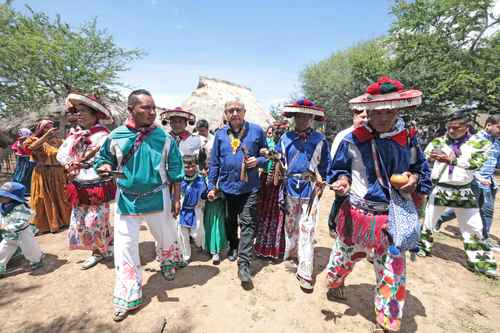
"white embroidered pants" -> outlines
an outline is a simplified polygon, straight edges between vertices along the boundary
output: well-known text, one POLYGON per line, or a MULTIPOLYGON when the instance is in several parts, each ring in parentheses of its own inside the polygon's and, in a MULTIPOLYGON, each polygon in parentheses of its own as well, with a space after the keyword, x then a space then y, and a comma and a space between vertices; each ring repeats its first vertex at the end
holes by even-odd
POLYGON ((142 271, 139 254, 139 238, 140 226, 142 222, 146 222, 150 231, 156 242, 156 248, 157 260, 160 262, 162 271, 165 270, 175 269, 176 265, 181 261, 177 237, 176 226, 170 210, 171 204, 164 190, 164 208, 161 212, 138 215, 122 215, 115 212, 114 229, 114 259, 116 271, 116 278, 114 294, 114 303, 117 307, 129 310, 138 307, 142 302, 142 271))

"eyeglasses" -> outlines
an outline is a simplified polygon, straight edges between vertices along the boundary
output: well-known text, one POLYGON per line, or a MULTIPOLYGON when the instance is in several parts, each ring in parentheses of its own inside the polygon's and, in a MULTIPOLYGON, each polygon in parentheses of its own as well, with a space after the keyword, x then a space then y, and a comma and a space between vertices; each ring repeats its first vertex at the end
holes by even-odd
POLYGON ((231 114, 235 112, 240 113, 244 112, 246 110, 239 108, 229 108, 231 109, 226 109, 225 112, 231 114))

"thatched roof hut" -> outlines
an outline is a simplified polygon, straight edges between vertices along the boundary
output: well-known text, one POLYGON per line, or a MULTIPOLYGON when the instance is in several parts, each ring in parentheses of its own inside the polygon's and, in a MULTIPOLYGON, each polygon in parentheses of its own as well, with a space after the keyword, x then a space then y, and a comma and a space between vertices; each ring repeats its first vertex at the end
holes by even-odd
MULTIPOLYGON (((37 112, 27 112, 24 114, 17 114, 12 117, 4 117, 0 116, 0 147, 4 146, 13 142, 16 133, 18 129, 24 127, 32 129, 35 127, 37 122, 42 119, 50 119, 60 124, 60 126, 64 126, 64 113, 65 111, 64 102, 55 102, 55 101, 43 107, 37 112)), ((107 124, 105 124, 111 127, 115 127, 114 124, 121 124, 126 117, 127 111, 125 102, 115 102, 105 99, 104 101, 105 105, 112 113, 114 121, 107 124)))
POLYGON ((257 102, 255 95, 249 88, 230 82, 218 79, 203 77, 202 75, 199 79, 198 87, 193 91, 191 95, 182 105, 182 107, 194 113, 197 119, 206 119, 209 123, 211 129, 217 127, 221 124, 224 108, 224 104, 228 101, 238 99, 243 102, 246 108, 246 112, 245 119, 249 121, 265 127, 272 123, 273 119, 269 112, 266 112, 257 102))

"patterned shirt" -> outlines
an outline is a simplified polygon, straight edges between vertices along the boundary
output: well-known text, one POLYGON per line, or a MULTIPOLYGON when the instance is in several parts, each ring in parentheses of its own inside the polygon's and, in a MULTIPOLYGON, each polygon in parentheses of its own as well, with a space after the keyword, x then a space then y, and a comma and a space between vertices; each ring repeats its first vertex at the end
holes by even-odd
MULTIPOLYGON (((432 171, 432 180, 439 183, 444 183, 454 185, 467 185, 473 180, 475 171, 481 168, 486 161, 488 152, 491 146, 490 141, 483 138, 477 134, 472 136, 464 143, 460 147, 461 156, 458 156, 453 166, 446 163, 435 161, 432 171)), ((446 135, 432 140, 426 148, 424 153, 428 159, 433 150, 440 150, 448 156, 453 152, 452 147, 452 142, 446 135)))
POLYGON ((31 219, 31 211, 26 205, 22 204, 18 204, 8 213, 4 216, 0 217, 1 221, 0 223, 2 227, 1 234, 4 239, 11 240, 17 240, 19 237, 19 232, 29 227, 31 219))

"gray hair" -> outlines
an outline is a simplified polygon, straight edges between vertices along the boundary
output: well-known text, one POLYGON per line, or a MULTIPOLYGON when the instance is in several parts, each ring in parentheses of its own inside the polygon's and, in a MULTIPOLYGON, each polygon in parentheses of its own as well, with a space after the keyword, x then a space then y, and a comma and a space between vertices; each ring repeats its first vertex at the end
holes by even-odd
POLYGON ((225 103, 224 108, 224 110, 228 110, 229 109, 236 106, 246 111, 245 105, 239 99, 235 99, 230 101, 229 101, 225 103))

